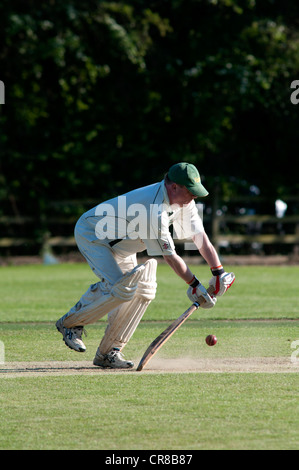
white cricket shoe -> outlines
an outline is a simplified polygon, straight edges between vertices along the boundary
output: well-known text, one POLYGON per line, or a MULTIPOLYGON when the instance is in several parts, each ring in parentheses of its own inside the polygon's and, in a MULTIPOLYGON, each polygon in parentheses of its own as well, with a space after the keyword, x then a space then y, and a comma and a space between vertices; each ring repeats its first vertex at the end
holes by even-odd
POLYGON ((104 368, 122 368, 129 369, 134 367, 134 362, 130 361, 124 359, 123 355, 118 348, 113 348, 109 353, 104 355, 97 351, 96 355, 93 361, 93 364, 104 368))
POLYGON ((56 323, 56 327, 58 331, 62 334, 63 338, 63 340, 68 347, 78 352, 84 352, 86 351, 86 347, 83 342, 82 340, 82 336, 83 330, 86 336, 86 333, 83 327, 84 326, 77 326, 69 329, 63 326, 63 318, 60 318, 56 323))

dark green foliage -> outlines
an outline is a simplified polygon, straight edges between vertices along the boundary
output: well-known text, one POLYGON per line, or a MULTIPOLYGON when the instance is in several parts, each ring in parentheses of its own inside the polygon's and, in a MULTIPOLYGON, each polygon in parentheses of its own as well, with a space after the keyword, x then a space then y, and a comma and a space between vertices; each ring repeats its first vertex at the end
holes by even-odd
POLYGON ((299 8, 296 0, 283 2, 244 0, 138 0, 110 2, 83 0, 36 2, 38 1, 1 1, 0 62, 0 78, 5 84, 6 104, 0 106, 0 197, 2 214, 16 213, 48 215, 50 202, 77 199, 92 199, 100 201, 127 190, 162 179, 164 173, 173 162, 184 160, 195 163, 204 175, 211 194, 215 180, 220 181, 223 192, 238 192, 233 183, 237 179, 259 186, 263 195, 274 197, 293 194, 298 188, 296 146, 299 107, 290 103, 291 82, 299 77, 299 8))

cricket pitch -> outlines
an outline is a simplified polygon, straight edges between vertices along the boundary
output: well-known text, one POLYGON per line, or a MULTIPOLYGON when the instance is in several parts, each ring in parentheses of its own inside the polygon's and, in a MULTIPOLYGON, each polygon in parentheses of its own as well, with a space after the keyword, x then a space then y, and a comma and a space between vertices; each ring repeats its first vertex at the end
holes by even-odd
MULTIPOLYGON (((153 358, 141 373, 136 374, 136 376, 141 376, 145 374, 178 373, 299 373, 299 364, 290 362, 290 358, 280 357, 276 358, 272 357, 219 358, 215 359, 197 359, 185 357, 183 358, 168 359, 162 358, 153 358)), ((31 376, 37 377, 44 376, 84 375, 119 374, 135 374, 138 362, 137 358, 134 368, 129 370, 122 370, 104 369, 92 365, 91 361, 58 361, 36 362, 8 362, 0 365, 0 378, 9 378, 31 376)))

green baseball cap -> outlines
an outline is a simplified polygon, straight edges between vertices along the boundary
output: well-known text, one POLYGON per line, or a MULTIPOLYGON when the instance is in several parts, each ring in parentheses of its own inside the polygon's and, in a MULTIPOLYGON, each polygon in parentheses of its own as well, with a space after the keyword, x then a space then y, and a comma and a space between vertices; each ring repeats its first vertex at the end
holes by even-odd
POLYGON ((168 172, 168 176, 170 180, 177 184, 185 186, 193 195, 203 197, 207 196, 209 194, 208 192, 201 183, 201 179, 198 171, 196 167, 192 164, 183 162, 172 165, 168 172))

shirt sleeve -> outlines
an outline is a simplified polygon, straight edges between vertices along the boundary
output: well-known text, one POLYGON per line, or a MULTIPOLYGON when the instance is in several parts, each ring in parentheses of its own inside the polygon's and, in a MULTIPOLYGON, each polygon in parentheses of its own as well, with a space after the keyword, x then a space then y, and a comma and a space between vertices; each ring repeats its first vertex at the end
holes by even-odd
POLYGON ((201 217, 200 217, 198 209, 194 201, 191 202, 191 203, 183 207, 176 218, 173 223, 174 231, 174 238, 181 239, 192 239, 196 235, 204 233, 204 229, 201 217))
POLYGON ((143 240, 146 246, 147 252, 149 256, 170 255, 175 254, 175 248, 174 243, 169 230, 169 218, 165 210, 159 211, 157 213, 156 208, 153 208, 151 212, 150 229, 150 236, 145 240, 143 240))

